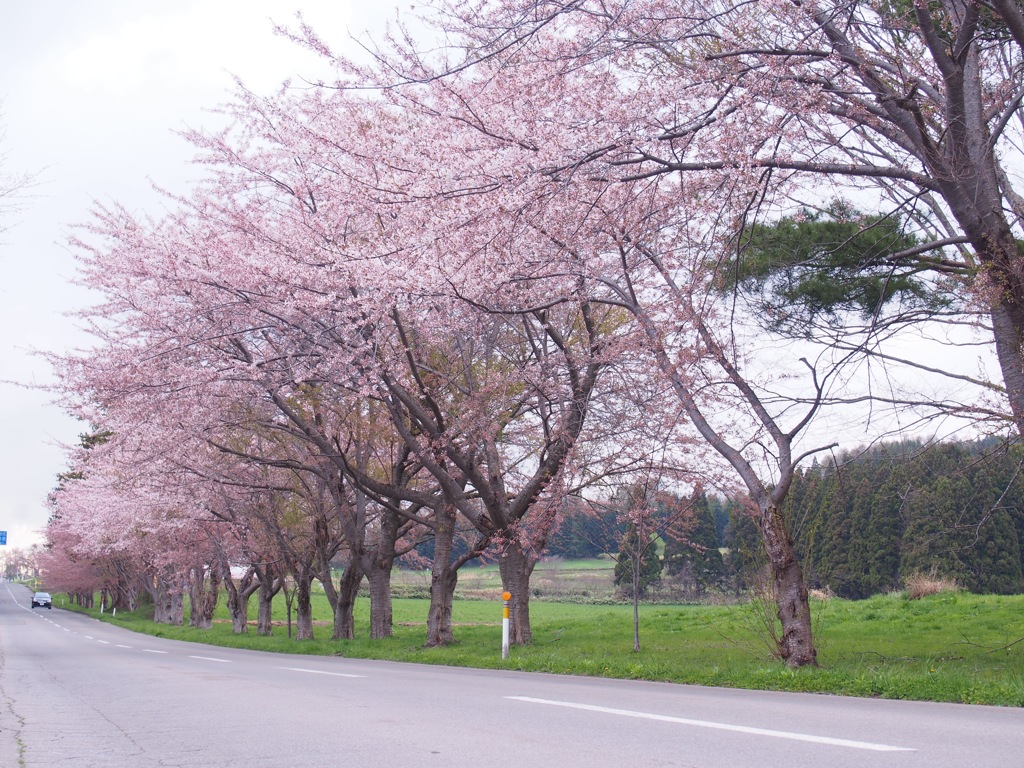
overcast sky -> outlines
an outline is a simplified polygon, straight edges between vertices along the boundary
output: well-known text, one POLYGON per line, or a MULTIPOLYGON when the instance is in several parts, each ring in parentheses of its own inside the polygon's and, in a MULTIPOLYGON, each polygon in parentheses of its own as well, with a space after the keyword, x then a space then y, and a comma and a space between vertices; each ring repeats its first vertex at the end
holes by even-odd
MULTIPOLYGON (((44 385, 51 380, 48 364, 31 350, 62 351, 88 343, 63 312, 89 303, 89 297, 71 284, 75 265, 65 245, 70 225, 87 221, 92 201, 116 200, 137 211, 162 209, 151 183, 182 192, 198 171, 189 165, 192 149, 174 133, 182 128, 217 125, 208 110, 227 99, 236 74, 254 91, 271 92, 285 79, 323 73, 323 64, 273 32, 273 23, 290 24, 298 11, 339 50, 368 29, 379 33, 394 4, 331 0, 96 0, 92 2, 37 2, 5 3, 0 40, 0 122, 7 132, 0 151, 5 157, 1 173, 36 173, 37 183, 21 212, 2 224, 12 227, 0 237, 0 381, 44 385)), ((63 444, 73 443, 83 428, 50 403, 50 394, 7 384, 0 385, 0 530, 8 531, 8 547, 23 547, 40 540, 38 530, 46 524, 45 498, 64 466, 63 444)))

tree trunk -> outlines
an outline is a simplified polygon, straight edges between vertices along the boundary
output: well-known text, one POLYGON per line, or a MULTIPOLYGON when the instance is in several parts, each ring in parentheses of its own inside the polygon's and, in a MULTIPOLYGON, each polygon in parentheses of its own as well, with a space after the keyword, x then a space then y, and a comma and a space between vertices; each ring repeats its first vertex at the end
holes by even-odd
POLYGON ((170 593, 170 601, 171 607, 169 623, 175 626, 182 626, 184 622, 184 590, 178 589, 170 593))
POLYGON ((112 597, 111 610, 134 611, 137 606, 138 591, 134 588, 119 582, 114 587, 111 594, 112 597))
POLYGON ((255 570, 250 567, 237 583, 231 575, 229 569, 223 579, 223 583, 227 592, 227 607, 232 620, 234 634, 242 634, 247 632, 249 598, 259 588, 259 584, 255 577, 255 570))
POLYGON ((224 581, 225 589, 227 593, 226 603, 229 614, 232 620, 233 630, 235 634, 247 633, 248 615, 248 597, 242 598, 242 591, 234 582, 233 578, 228 577, 224 581))
POLYGON ((184 603, 182 590, 161 576, 157 576, 151 589, 154 606, 154 622, 179 626, 183 623, 184 603))
POLYGON ((380 639, 392 636, 393 624, 393 610, 391 590, 391 577, 394 564, 396 543, 402 523, 401 517, 391 511, 384 513, 376 544, 369 549, 369 556, 364 558, 366 575, 370 586, 370 639, 380 639))
POLYGON ((258 593, 258 605, 257 634, 261 636, 270 636, 272 632, 272 611, 273 599, 283 586, 281 580, 273 577, 268 568, 260 577, 258 593))
POLYGON ((370 639, 380 639, 392 636, 393 626, 393 610, 391 588, 391 563, 389 562, 386 568, 373 568, 367 573, 370 589, 370 639))
POLYGON ((190 597, 190 626, 203 629, 212 629, 212 621, 217 602, 219 590, 219 578, 212 567, 209 571, 209 583, 207 583, 207 570, 205 566, 201 565, 193 568, 190 575, 189 593, 190 597))
POLYGON ((452 630, 452 608, 455 588, 458 576, 457 570, 453 567, 452 558, 456 511, 453 505, 446 505, 436 514, 435 546, 431 578, 430 604, 427 621, 427 647, 445 646, 454 642, 452 630))
POLYGON ((296 575, 296 640, 314 640, 311 600, 311 585, 314 577, 311 569, 303 566, 296 575))
POLYGON ((991 310, 991 315, 996 351, 1011 412, 1019 434, 1024 436, 1024 343, 1024 330, 1014 317, 1020 312, 1015 312, 1011 301, 1008 298, 991 310))
POLYGON ((506 545, 499 559, 499 569, 504 590, 511 593, 509 622, 510 634, 510 644, 526 645, 532 642, 532 632, 529 607, 530 593, 530 580, 536 561, 529 553, 525 552, 517 540, 511 540, 506 545))
POLYGON ((632 590, 633 628, 634 652, 639 653, 641 649, 640 638, 640 620, 639 611, 641 567, 642 549, 637 545, 634 550, 632 567, 633 571, 631 580, 632 590))
POLYGON ((332 639, 353 639, 355 635, 354 618, 354 609, 359 588, 362 581, 362 573, 356 558, 352 558, 352 562, 345 569, 339 581, 334 608, 334 621, 332 639))
POLYGON ((113 566, 114 574, 114 581, 112 589, 113 602, 110 608, 125 611, 134 611, 138 606, 138 597, 140 589, 140 582, 136 573, 125 566, 122 562, 115 560, 113 566))
POLYGON ((779 655, 788 666, 793 668, 809 665, 816 665, 816 652, 813 641, 808 594, 799 562, 778 506, 766 502, 760 511, 758 520, 769 564, 782 633, 779 643, 779 655))
POLYGON ((171 590, 166 583, 161 582, 155 591, 154 598, 154 622, 178 626, 183 625, 184 601, 181 590, 171 590))

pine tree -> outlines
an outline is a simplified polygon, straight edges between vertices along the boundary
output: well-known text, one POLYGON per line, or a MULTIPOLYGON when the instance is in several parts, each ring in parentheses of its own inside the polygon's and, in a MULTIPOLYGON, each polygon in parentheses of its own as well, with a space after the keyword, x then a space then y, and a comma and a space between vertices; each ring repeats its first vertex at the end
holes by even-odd
POLYGON ((664 560, 666 573, 670 576, 678 577, 689 599, 699 599, 708 588, 720 584, 725 572, 725 566, 718 545, 716 526, 706 495, 701 491, 685 504, 684 514, 676 516, 667 527, 662 537, 665 543, 664 560))
POLYGON ((864 586, 864 596, 892 591, 899 589, 900 546, 904 526, 901 515, 903 503, 902 495, 905 491, 901 471, 892 471, 885 483, 872 494, 870 515, 864 537, 871 544, 863 550, 862 563, 865 575, 864 586))
POLYGON ((755 588, 763 582, 767 561, 763 551, 762 539, 755 520, 745 505, 736 503, 731 507, 729 521, 725 533, 725 544, 726 552, 725 563, 726 579, 730 581, 734 593, 738 595, 744 591, 755 588))
POLYGON ((632 594, 634 582, 633 574, 635 568, 638 575, 636 582, 637 596, 643 596, 649 586, 659 583, 661 579, 662 565, 661 557, 657 551, 656 540, 651 536, 638 536, 636 525, 631 523, 627 527, 626 533, 621 541, 614 571, 614 585, 632 594))

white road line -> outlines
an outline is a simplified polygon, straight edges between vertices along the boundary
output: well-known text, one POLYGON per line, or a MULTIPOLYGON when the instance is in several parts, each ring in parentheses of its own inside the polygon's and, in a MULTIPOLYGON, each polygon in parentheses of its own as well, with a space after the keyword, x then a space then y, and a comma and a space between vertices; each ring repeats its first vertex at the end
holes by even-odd
POLYGON ((542 699, 529 697, 511 696, 506 698, 511 700, 577 709, 621 716, 645 719, 735 732, 837 746, 884 752, 917 751, 911 748, 798 733, 684 718, 570 702, 542 699))
POLYGON ((169 652, 167 651, 148 649, 143 649, 143 652, 146 652, 158 654, 166 654, 169 652))
POLYGON ((117 644, 116 647, 126 649, 130 649, 133 647, 125 645, 117 644))
POLYGON ((363 675, 351 674, 324 671, 301 668, 289 668, 286 667, 282 668, 277 668, 283 670, 316 674, 349 678, 363 678, 367 676, 363 675))
POLYGON ((200 656, 190 655, 189 658, 200 660, 204 660, 209 661, 223 663, 232 663, 228 660, 216 658, 200 656))
POLYGON ((89 639, 90 640, 95 639, 91 636, 85 635, 85 639, 89 639))
POLYGON ((111 644, 107 641, 102 640, 98 640, 96 641, 102 644, 111 644))

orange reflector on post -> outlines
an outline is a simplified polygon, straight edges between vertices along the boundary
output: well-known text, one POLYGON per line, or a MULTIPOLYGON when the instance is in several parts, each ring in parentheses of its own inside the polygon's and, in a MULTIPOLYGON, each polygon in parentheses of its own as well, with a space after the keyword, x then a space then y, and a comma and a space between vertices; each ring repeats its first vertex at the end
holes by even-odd
POLYGON ((509 602, 511 598, 511 593, 507 591, 503 591, 502 596, 504 602, 503 607, 502 636, 502 658, 507 659, 509 655, 510 629, 510 625, 509 602))

